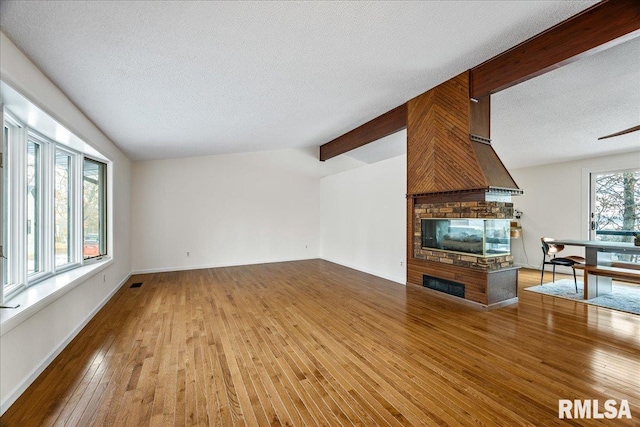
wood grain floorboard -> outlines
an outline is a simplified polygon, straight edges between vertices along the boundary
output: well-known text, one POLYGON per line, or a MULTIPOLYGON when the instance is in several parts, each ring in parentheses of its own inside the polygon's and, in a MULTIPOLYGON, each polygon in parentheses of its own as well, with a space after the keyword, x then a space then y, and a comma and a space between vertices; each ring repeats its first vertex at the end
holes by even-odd
POLYGON ((539 271, 521 270, 518 303, 489 311, 470 307, 421 287, 407 287, 321 260, 138 275, 130 279, 0 419, 0 426, 328 426, 497 426, 640 425, 640 316, 523 290, 539 283, 539 271), (558 399, 597 399, 601 402, 607 399, 629 400, 633 420, 559 420, 558 399), (141 288, 128 288, 132 282, 144 282, 141 288))

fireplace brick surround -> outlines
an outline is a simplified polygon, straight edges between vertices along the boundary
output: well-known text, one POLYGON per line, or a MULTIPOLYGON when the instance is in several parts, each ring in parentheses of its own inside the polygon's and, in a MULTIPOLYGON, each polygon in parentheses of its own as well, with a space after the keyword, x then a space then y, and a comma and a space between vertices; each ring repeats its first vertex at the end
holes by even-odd
POLYGON ((414 205, 414 215, 413 256, 418 259, 436 262, 463 267, 490 271, 513 266, 513 255, 508 255, 489 257, 479 257, 471 255, 439 250, 434 250, 423 248, 421 242, 421 219, 450 219, 463 218, 486 219, 509 219, 513 217, 513 204, 505 202, 483 201, 457 202, 423 203, 414 205))

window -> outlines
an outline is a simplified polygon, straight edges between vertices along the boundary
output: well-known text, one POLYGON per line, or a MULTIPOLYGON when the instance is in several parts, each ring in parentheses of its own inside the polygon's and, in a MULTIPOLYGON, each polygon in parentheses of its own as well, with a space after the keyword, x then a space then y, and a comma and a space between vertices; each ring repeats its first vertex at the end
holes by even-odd
POLYGON ((32 275, 42 271, 42 258, 41 253, 42 243, 41 239, 42 235, 41 230, 42 223, 41 202, 41 155, 40 144, 29 140, 27 147, 26 189, 27 201, 27 221, 26 225, 27 245, 27 274, 32 275))
MULTIPOLYGON (((8 218, 6 206, 6 196, 7 192, 5 188, 5 183, 7 182, 6 175, 6 168, 4 164, 4 160, 7 153, 6 141, 8 141, 10 129, 6 124, 3 124, 2 140, 0 144, 0 165, 0 210, 2 213, 2 224, 7 224, 8 218)), ((4 227, 0 227, 0 244, 2 248, 0 252, 0 264, 1 268, 0 272, 2 279, 0 282, 3 290, 7 283, 7 264, 4 260, 4 254, 6 250, 5 234, 4 227)), ((0 109, 0 114, 4 115, 0 109)))
POLYGON ((26 255, 26 249, 21 237, 23 235, 21 226, 26 220, 17 221, 16 210, 20 205, 22 198, 22 188, 15 185, 14 181, 21 182, 25 181, 14 179, 19 170, 18 165, 13 159, 19 157, 20 151, 15 149, 8 141, 17 141, 22 134, 19 125, 3 114, 4 129, 3 136, 3 231, 3 265, 3 289, 5 295, 18 290, 26 280, 26 268, 21 268, 25 265, 26 257, 9 262, 9 257, 24 250, 26 255), (10 204, 10 193, 12 202, 10 204))
POLYGON ((95 149, 88 155, 81 150, 83 143, 72 146, 63 143, 55 138, 59 133, 61 140, 68 140, 68 132, 55 132, 44 135, 35 129, 25 125, 5 107, 3 114, 3 146, 4 164, 2 169, 3 217, 2 240, 3 254, 7 257, 2 264, 2 279, 3 290, 0 294, 0 301, 17 292, 61 272, 78 267, 107 255, 107 175, 108 163, 96 160, 95 149))
POLYGON ((72 250, 72 204, 71 181, 72 155, 62 150, 57 149, 55 159, 54 182, 54 241, 55 263, 56 268, 67 265, 73 261, 72 250))
MULTIPOLYGON (((590 204, 591 208, 590 219, 591 238, 598 240, 618 242, 633 242, 634 234, 640 231, 640 168, 627 170, 593 173, 591 179, 591 197, 590 204)), ((612 259, 617 260, 637 262, 639 256, 626 254, 614 254, 612 259)))
POLYGON ((618 172, 609 172, 594 174, 592 202, 593 207, 591 228, 597 240, 603 240, 623 242, 633 242, 633 232, 640 230, 640 170, 627 170, 618 172))
POLYGON ((105 185, 106 165, 100 162, 85 158, 83 172, 83 231, 84 235, 83 250, 83 258, 87 259, 102 256, 106 254, 106 221, 105 214, 106 210, 105 191, 105 185))

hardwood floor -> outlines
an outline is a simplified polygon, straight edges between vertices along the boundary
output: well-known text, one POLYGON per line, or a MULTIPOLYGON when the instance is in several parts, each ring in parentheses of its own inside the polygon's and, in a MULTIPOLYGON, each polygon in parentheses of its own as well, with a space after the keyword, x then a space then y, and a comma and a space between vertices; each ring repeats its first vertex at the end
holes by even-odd
POLYGON ((407 287, 321 260, 304 261, 134 276, 111 300, 0 419, 0 426, 59 426, 305 425, 461 425, 510 426, 589 425, 589 420, 558 420, 558 399, 598 399, 602 403, 607 399, 628 400, 633 420, 592 420, 600 425, 638 425, 640 418, 640 317, 522 290, 538 282, 539 272, 521 270, 518 304, 484 312, 452 301, 420 287, 407 287), (143 282, 140 288, 128 288, 132 282, 143 282))

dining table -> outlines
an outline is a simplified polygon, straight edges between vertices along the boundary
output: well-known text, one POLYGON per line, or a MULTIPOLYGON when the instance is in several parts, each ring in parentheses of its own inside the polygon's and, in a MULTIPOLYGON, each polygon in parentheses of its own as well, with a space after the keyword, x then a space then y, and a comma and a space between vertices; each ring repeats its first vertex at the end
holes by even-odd
MULTIPOLYGON (((630 242, 618 242, 594 240, 554 239, 553 243, 557 245, 585 247, 585 265, 598 266, 611 266, 614 262, 612 254, 619 254, 640 255, 640 246, 636 246, 630 242)), ((588 280, 588 288, 583 289, 585 298, 594 298, 598 296, 612 292, 612 280, 610 277, 589 275, 588 280)))

